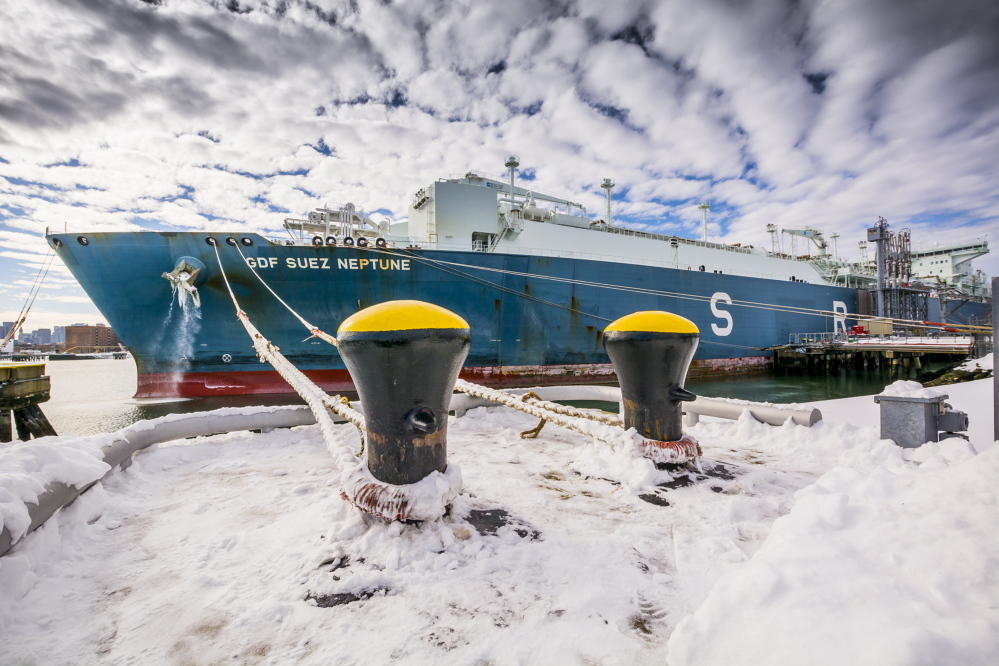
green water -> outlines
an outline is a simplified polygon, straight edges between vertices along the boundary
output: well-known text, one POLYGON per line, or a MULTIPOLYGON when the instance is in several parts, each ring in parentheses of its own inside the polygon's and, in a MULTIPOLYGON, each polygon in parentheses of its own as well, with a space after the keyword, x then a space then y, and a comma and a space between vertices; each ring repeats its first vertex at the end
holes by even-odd
POLYGON ((687 380, 686 388, 696 394, 708 397, 726 397, 761 402, 786 403, 800 403, 876 394, 893 381, 888 370, 851 370, 816 376, 760 374, 744 375, 720 378, 704 378, 687 380))
MULTIPOLYGON (((877 394, 894 381, 888 369, 843 370, 827 375, 812 376, 760 373, 721 377, 688 379, 684 386, 694 394, 706 397, 733 398, 758 402, 785 403, 806 403, 818 401, 877 394)), ((585 408, 595 408, 617 412, 618 404, 599 401, 566 401, 570 405, 585 408)), ((951 362, 934 362, 923 365, 923 371, 934 371, 947 366, 951 362)), ((913 371, 910 376, 900 378, 914 380, 916 375, 913 371)))

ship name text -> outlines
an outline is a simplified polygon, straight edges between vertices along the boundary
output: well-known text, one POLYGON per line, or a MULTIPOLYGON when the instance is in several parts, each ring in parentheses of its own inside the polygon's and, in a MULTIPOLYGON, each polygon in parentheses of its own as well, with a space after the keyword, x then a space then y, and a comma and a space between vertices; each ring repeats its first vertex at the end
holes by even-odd
MULTIPOLYGON (((302 268, 307 269, 321 269, 370 270, 400 270, 407 271, 411 270, 411 260, 405 259, 336 259, 335 267, 330 258, 317 257, 301 258, 287 257, 284 262, 285 266, 290 269, 302 268)), ((252 268, 272 268, 278 265, 279 261, 277 257, 248 257, 245 262, 252 268)))

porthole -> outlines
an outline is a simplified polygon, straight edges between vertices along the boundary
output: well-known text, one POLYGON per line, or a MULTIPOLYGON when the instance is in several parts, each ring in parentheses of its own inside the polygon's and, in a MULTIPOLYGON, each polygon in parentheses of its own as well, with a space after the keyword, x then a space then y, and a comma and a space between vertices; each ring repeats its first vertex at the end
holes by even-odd
POLYGON ((80 245, 85 246, 89 244, 89 241, 87 237, 83 236, 78 236, 77 240, 80 245))

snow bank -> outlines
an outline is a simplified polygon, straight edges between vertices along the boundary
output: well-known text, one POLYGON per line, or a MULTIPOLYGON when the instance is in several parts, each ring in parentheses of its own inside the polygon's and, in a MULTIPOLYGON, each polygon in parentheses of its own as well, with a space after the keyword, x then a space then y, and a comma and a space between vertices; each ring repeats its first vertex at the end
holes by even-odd
POLYGON ((970 372, 978 370, 993 370, 993 354, 990 353, 985 356, 977 359, 971 359, 958 366, 957 369, 970 372))
POLYGON ((868 471, 838 466, 798 493, 791 513, 775 522, 766 543, 748 564, 723 576, 695 614, 684 620, 669 641, 669 664, 868 664, 884 666, 911 664, 992 664, 999 651, 999 583, 994 571, 999 558, 999 536, 996 532, 999 451, 996 447, 978 457, 965 441, 951 439, 916 450, 923 464, 914 466, 898 459, 868 471))
POLYGON ((25 534, 31 523, 26 503, 37 504, 37 500, 48 484, 58 482, 74 487, 81 488, 103 477, 111 469, 102 459, 101 447, 109 444, 115 439, 111 434, 79 439, 56 437, 47 437, 25 442, 18 441, 0 447, 0 529, 7 527, 15 540, 25 534))
MULTIPOLYGON (((449 462, 461 467, 465 486, 443 519, 416 524, 389 523, 360 513, 339 497, 340 478, 317 426, 179 440, 139 454, 131 468, 109 476, 0 559, 0 658, 15 663, 477 663, 864 664, 989 663, 999 648, 996 512, 999 450, 991 445, 991 379, 946 387, 956 408, 970 413, 973 448, 957 439, 906 451, 879 437, 873 396, 816 404, 827 418, 813 427, 761 425, 746 413, 737 421, 704 421, 689 430, 704 449, 703 473, 661 470, 636 455, 630 432, 606 442, 548 425, 534 441, 518 438, 538 420, 501 407, 477 408, 449 421, 449 462)), ((336 434, 355 442, 354 426, 342 425, 336 434)))

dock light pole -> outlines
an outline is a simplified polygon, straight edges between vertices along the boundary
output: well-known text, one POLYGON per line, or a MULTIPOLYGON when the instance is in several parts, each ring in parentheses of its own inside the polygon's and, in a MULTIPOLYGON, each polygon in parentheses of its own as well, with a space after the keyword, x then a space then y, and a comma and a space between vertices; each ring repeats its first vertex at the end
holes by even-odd
POLYGON ((471 337, 468 323, 459 316, 441 307, 420 301, 390 301, 361 310, 345 320, 337 331, 338 348, 359 394, 365 418, 365 444, 369 471, 374 478, 387 484, 402 485, 416 483, 436 470, 444 474, 447 467, 446 436, 449 403, 457 378, 470 347, 471 337))
MULTIPOLYGON (((682 448, 694 451, 693 457, 699 454, 696 443, 682 434, 681 402, 695 400, 696 396, 683 388, 687 371, 699 341, 699 330, 693 322, 675 314, 659 311, 644 311, 625 316, 610 324, 604 331, 604 344, 619 380, 624 408, 624 429, 635 428, 640 436, 653 443, 670 444, 669 448, 676 450, 682 448)), ((645 446, 646 455, 661 462, 656 450, 664 448, 645 446)))

